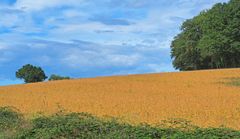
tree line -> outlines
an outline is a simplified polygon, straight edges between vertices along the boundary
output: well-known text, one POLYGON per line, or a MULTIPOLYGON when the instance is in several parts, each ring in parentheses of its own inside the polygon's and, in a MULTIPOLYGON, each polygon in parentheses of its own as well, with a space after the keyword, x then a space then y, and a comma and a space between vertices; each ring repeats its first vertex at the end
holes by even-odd
MULTIPOLYGON (((30 64, 27 64, 25 65, 16 72, 16 77, 20 79, 23 79, 25 83, 28 83, 41 82, 47 79, 48 78, 45 73, 42 69, 41 67, 34 66, 30 64)), ((50 81, 59 80, 63 80, 70 79, 70 77, 65 76, 67 77, 56 75, 57 74, 52 74, 48 80, 50 81)))
POLYGON ((227 3, 219 3, 213 6, 210 10, 206 10, 202 12, 197 16, 184 22, 181 27, 181 33, 176 36, 173 41, 171 45, 171 54, 173 61, 173 66, 181 71, 192 70, 207 69, 230 68, 236 68, 240 67, 240 0, 231 0, 227 3))

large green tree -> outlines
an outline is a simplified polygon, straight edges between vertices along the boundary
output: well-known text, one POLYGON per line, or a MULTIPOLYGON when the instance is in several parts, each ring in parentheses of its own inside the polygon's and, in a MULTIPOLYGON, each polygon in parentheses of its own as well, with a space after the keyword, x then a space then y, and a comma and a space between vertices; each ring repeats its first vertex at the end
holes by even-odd
POLYGON ((47 77, 44 72, 40 67, 33 66, 33 65, 28 64, 26 65, 25 65, 16 72, 16 77, 22 79, 24 79, 25 83, 31 83, 44 81, 47 77))
POLYGON ((219 3, 213 6, 213 8, 202 12, 197 16, 184 22, 181 28, 181 33, 176 36, 173 41, 171 45, 171 53, 173 60, 173 64, 176 69, 183 70, 213 69, 218 68, 233 68, 240 67, 240 0, 231 0, 227 3, 219 3))

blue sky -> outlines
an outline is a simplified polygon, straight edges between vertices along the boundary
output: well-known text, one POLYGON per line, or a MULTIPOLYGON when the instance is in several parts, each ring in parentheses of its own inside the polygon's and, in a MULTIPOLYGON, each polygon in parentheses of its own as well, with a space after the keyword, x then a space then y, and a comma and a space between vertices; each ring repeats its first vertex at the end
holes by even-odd
POLYGON ((225 2, 229 0, 0 0, 0 85, 4 85, 22 83, 22 81, 15 79, 15 71, 27 63, 43 67, 48 76, 53 73, 78 78, 115 75, 130 74, 136 74, 174 71, 170 54, 170 44, 174 36, 176 36, 183 21, 197 15, 201 11, 212 7, 214 3, 225 2))

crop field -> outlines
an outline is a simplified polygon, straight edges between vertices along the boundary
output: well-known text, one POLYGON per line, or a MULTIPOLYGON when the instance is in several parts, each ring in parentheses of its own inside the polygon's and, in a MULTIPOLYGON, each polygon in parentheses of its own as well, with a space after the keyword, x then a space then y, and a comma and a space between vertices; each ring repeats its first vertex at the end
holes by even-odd
POLYGON ((14 106, 27 116, 31 116, 38 113, 51 114, 61 110, 72 112, 86 112, 100 117, 105 116, 116 117, 131 123, 140 123, 145 122, 151 124, 157 124, 164 120, 175 118, 185 119, 190 121, 194 124, 203 127, 217 127, 224 126, 235 129, 240 129, 240 87, 238 82, 240 77, 240 69, 229 69, 225 70, 212 70, 188 72, 164 73, 156 74, 134 75, 126 76, 104 77, 84 79, 67 80, 30 84, 0 87, 0 106, 14 106))

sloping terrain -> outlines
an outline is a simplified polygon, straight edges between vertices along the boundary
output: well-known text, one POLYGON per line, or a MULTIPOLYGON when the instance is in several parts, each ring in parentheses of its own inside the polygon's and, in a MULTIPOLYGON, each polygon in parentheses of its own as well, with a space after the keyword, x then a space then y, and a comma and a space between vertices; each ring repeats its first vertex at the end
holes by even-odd
POLYGON ((31 115, 40 112, 47 114, 55 113, 60 110, 64 110, 74 112, 85 112, 100 116, 114 116, 133 123, 145 122, 153 124, 158 123, 162 120, 173 118, 180 118, 192 121, 193 124, 204 127, 218 127, 222 125, 236 129, 240 129, 240 87, 229 84, 232 78, 240 78, 240 69, 228 69, 224 70, 212 70, 188 72, 167 73, 140 75, 92 78, 88 79, 81 79, 60 81, 40 83, 0 87, 0 106, 11 106, 15 107, 27 115, 31 115))

